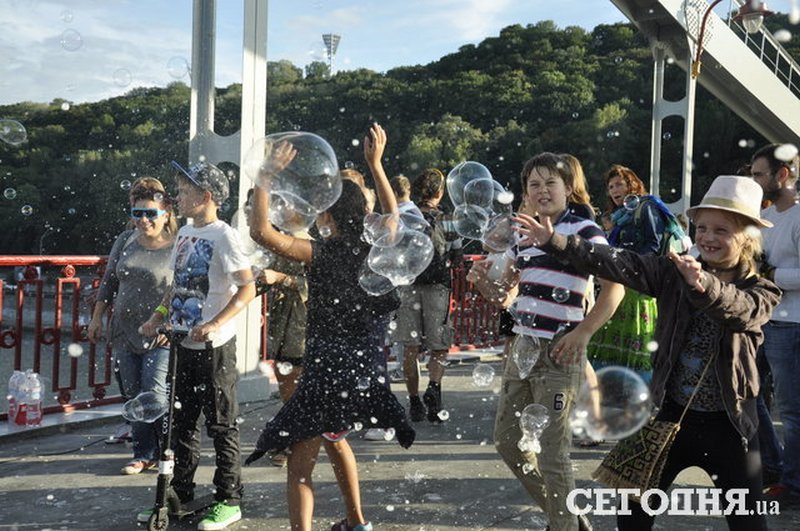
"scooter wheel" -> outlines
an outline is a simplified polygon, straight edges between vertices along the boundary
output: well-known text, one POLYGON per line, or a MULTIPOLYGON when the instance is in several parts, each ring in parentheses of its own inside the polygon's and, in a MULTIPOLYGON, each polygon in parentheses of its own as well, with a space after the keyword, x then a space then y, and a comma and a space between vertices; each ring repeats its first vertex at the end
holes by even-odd
POLYGON ((169 517, 164 514, 163 518, 159 518, 158 514, 154 512, 150 517, 148 521, 148 531, 166 531, 168 527, 169 523, 169 517))

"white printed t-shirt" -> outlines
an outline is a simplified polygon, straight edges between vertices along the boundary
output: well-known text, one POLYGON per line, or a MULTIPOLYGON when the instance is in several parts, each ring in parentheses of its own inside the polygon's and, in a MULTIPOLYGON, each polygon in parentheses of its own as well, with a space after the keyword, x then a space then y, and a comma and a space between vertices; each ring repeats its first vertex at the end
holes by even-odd
MULTIPOLYGON (((237 290, 231 274, 250 268, 250 262, 242 250, 238 234, 225 222, 219 220, 198 228, 188 224, 178 231, 171 262, 174 273, 173 294, 170 306, 170 322, 175 330, 188 330, 198 324, 211 320, 226 306, 237 290)), ((230 319, 211 335, 212 345, 218 348, 236 335, 236 319, 230 319)), ((181 344, 187 348, 201 350, 205 348, 205 343, 186 340, 181 344)))

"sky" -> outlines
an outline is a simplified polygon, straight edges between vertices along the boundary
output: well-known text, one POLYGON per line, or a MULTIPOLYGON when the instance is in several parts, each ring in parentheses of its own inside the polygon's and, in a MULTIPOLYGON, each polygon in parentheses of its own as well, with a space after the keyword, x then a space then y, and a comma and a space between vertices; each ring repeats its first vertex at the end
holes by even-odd
MULTIPOLYGON (((163 86, 174 81, 189 82, 187 67, 191 52, 192 0, 0 0, 0 105, 22 101, 49 102, 59 97, 77 104, 120 95, 135 87, 163 86)), ((399 66, 426 64, 469 44, 477 44, 486 37, 497 36, 502 28, 514 24, 526 25, 549 19, 560 27, 579 26, 589 30, 600 24, 622 22, 626 19, 610 0, 384 0, 368 2, 349 0, 271 0, 268 12, 268 61, 286 59, 301 67, 324 56, 323 33, 341 34, 334 70, 365 68, 381 72, 399 66)), ((241 63, 243 0, 217 0, 216 85, 222 87, 241 80, 241 63)), ((787 12, 789 0, 771 2, 772 7, 787 12)))
MULTIPOLYGON (((184 61, 190 60, 192 11, 192 0, 0 0, 0 105, 22 101, 49 102, 59 97, 73 102, 93 101, 119 95, 137 86, 163 86, 177 79, 189 83, 184 61)), ((365 68, 382 72, 397 66, 426 64, 456 50, 461 46, 497 35, 503 27, 552 19, 561 27, 577 25, 590 29, 598 24, 623 21, 623 15, 607 0, 384 0, 368 2, 348 0, 271 0, 268 11, 268 61, 287 59, 301 67, 316 59, 324 58, 323 32, 342 35, 335 61, 335 70, 365 68)), ((241 61, 243 0, 217 0, 217 87, 241 81, 241 61)))

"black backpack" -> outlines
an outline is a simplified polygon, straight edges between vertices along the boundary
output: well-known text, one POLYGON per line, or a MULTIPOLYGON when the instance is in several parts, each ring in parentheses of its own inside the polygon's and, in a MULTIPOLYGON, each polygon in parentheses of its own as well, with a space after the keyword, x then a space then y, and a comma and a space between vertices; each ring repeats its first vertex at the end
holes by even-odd
POLYGON ((458 235, 449 229, 448 216, 438 209, 423 209, 422 213, 429 226, 423 232, 430 237, 434 248, 433 258, 428 266, 416 279, 414 283, 423 285, 442 284, 449 287, 451 278, 450 269, 461 262, 462 254, 460 250, 448 250, 448 244, 458 239, 458 235))

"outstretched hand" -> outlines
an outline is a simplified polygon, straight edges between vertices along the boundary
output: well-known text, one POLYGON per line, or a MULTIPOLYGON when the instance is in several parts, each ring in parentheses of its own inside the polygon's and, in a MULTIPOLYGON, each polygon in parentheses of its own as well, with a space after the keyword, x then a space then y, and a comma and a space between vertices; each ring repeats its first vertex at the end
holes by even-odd
POLYGON ((286 141, 282 141, 276 144, 267 143, 265 146, 264 161, 259 170, 259 180, 265 184, 273 177, 285 169, 294 159, 299 151, 290 143, 286 141))
POLYGON ((374 122, 364 140, 364 156, 367 163, 370 167, 374 167, 380 164, 387 142, 387 136, 385 130, 378 124, 374 122))
POLYGON ((552 224, 549 218, 544 215, 539 222, 530 215, 518 212, 516 216, 511 219, 519 225, 513 226, 514 230, 526 237, 519 244, 526 245, 541 246, 550 240, 554 232, 552 224))
POLYGON ((679 255, 673 251, 666 256, 674 263, 686 282, 691 288, 700 293, 704 293, 705 289, 701 282, 703 272, 701 263, 690 255, 679 255))

